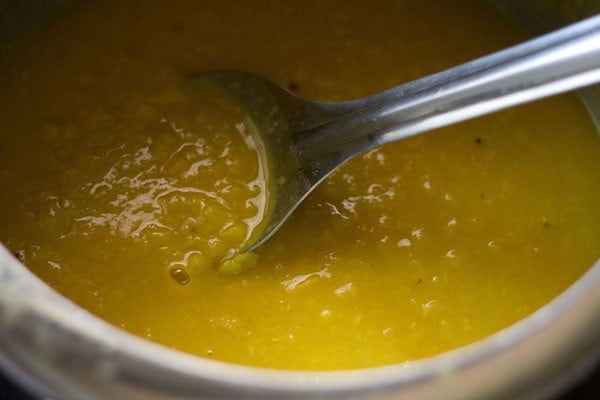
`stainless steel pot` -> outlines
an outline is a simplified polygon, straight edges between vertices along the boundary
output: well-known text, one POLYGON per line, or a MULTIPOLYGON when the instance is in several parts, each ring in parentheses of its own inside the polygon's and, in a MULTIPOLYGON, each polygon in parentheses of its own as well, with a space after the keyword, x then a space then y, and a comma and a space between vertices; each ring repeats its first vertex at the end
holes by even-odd
MULTIPOLYGON (((192 398, 301 399, 310 398, 345 399, 358 398, 387 399, 545 398, 554 394, 576 379, 599 360, 600 352, 600 259, 580 279, 552 302, 520 322, 479 342, 435 357, 386 367, 334 372, 291 372, 239 366, 200 358, 174 351, 126 333, 95 317, 52 290, 24 267, 4 248, 0 246, 0 368, 41 396, 55 398, 187 399, 192 398)), ((506 0, 493 3, 517 22, 537 33, 600 11, 597 1, 528 1, 506 0)), ((7 56, 11 49, 63 2, 57 0, 9 1, 0 1, 0 58, 7 56)), ((600 122, 600 87, 581 92, 593 118, 600 122)))

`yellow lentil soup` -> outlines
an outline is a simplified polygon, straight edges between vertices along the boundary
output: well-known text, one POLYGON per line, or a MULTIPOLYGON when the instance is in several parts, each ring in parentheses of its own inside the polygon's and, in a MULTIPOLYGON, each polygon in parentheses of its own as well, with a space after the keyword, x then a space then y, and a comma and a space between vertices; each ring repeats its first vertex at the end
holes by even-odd
POLYGON ((28 42, 0 71, 0 240, 49 285, 100 317, 128 331, 164 345, 208 358, 264 367, 317 370, 370 367, 426 357, 471 343, 506 327, 538 309, 574 282, 600 255, 600 140, 576 95, 561 96, 413 138, 369 152, 337 170, 307 200, 270 242, 240 262, 226 262, 259 228, 269 204, 269 172, 251 122, 240 111, 190 90, 189 76, 206 70, 237 69, 262 73, 305 96, 325 100, 344 100, 370 94, 521 41, 520 33, 492 11, 472 1, 351 1, 126 1, 84 1, 71 6, 28 42))

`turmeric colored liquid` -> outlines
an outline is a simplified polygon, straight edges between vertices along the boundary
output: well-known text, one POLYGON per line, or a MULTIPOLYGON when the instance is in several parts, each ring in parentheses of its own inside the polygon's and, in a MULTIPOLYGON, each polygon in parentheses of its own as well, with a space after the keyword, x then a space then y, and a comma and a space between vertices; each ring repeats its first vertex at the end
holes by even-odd
POLYGON ((364 96, 494 51, 522 40, 518 32, 491 11, 472 1, 425 2, 415 1, 218 1, 82 1, 65 11, 27 43, 0 72, 0 240, 48 284, 103 319, 150 340, 200 356, 237 363, 275 368, 320 370, 370 367, 426 357, 479 340, 525 317, 566 289, 600 257, 600 140, 576 95, 557 97, 409 139, 369 152, 338 169, 313 193, 287 223, 241 270, 218 267, 255 232, 268 209, 268 170, 251 122, 240 112, 190 90, 189 76, 206 70, 237 69, 262 73, 308 97, 324 100, 344 100, 364 96))

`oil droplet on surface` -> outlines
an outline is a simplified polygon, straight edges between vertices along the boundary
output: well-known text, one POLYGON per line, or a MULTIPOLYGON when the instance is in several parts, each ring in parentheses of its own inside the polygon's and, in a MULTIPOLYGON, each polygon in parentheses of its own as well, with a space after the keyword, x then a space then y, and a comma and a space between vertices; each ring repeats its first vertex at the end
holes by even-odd
POLYGON ((187 285, 190 281, 190 277, 188 273, 185 270, 181 268, 173 268, 170 273, 171 278, 181 285, 187 285))

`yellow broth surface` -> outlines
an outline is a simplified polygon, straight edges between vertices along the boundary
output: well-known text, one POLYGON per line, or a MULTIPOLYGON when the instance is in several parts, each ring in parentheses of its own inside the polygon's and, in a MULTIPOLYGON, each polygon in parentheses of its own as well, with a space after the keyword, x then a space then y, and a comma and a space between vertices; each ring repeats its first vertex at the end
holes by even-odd
POLYGON ((492 11, 472 1, 339 1, 84 1, 67 9, 33 38, 0 71, 0 240, 49 285, 103 319, 147 339, 200 356, 237 363, 275 368, 320 370, 370 367, 426 357, 476 341, 527 316, 565 289, 600 257, 600 140, 576 95, 557 97, 423 135, 369 152, 337 170, 312 194, 277 235, 253 255, 235 265, 220 264, 247 240, 268 210, 268 171, 250 121, 232 108, 190 91, 189 76, 206 70, 237 69, 262 73, 309 98, 346 101, 428 74, 518 42, 522 36, 492 11))

